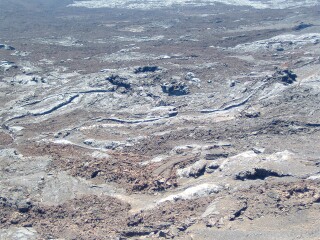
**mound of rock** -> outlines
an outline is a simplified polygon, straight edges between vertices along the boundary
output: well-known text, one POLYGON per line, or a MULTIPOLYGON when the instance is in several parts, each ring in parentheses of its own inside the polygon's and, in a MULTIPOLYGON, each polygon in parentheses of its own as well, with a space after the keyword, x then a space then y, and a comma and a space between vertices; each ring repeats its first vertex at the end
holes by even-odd
POLYGON ((299 24, 293 27, 293 30, 298 31, 300 31, 306 28, 314 26, 312 25, 314 24, 303 23, 305 22, 300 22, 299 24))
POLYGON ((1 68, 5 71, 7 71, 11 69, 12 68, 18 68, 18 67, 14 62, 6 61, 0 61, 0 68, 1 68))
POLYGON ((134 70, 134 73, 138 74, 139 73, 154 72, 160 69, 159 68, 158 66, 142 66, 144 67, 139 67, 134 70))
POLYGON ((106 78, 106 80, 107 80, 112 84, 118 87, 124 87, 126 89, 130 89, 131 85, 128 81, 128 79, 123 77, 121 77, 118 75, 111 75, 111 76, 106 78))
POLYGON ((285 70, 278 70, 273 74, 271 78, 268 78, 268 80, 272 79, 278 82, 280 82, 284 84, 284 85, 288 85, 294 83, 296 80, 297 76, 293 71, 288 69, 283 69, 285 70))
POLYGON ((190 93, 189 87, 183 82, 179 81, 173 81, 169 83, 164 83, 161 87, 163 92, 168 94, 170 96, 177 96, 186 95, 190 93))
POLYGON ((0 49, 9 50, 15 50, 15 48, 9 45, 4 44, 0 44, 0 49))

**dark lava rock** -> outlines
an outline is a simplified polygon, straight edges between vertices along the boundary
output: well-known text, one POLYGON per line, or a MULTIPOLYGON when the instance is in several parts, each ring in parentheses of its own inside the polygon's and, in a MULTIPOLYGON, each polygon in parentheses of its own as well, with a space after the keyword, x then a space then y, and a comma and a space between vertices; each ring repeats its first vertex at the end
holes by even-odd
POLYGON ((31 223, 26 223, 22 225, 24 226, 22 227, 29 228, 30 228, 34 225, 31 223))
POLYGON ((0 207, 8 207, 9 206, 10 208, 11 205, 7 198, 3 197, 0 197, 0 207))
POLYGON ((296 80, 297 76, 293 71, 286 69, 284 70, 277 70, 276 73, 274 73, 272 77, 267 79, 269 80, 273 79, 273 80, 281 82, 285 85, 288 85, 294 83, 296 80))
POLYGON ((216 170, 221 166, 215 162, 211 162, 213 163, 208 164, 206 167, 205 171, 210 174, 211 173, 215 172, 215 170, 216 170))
POLYGON ((228 157, 228 153, 224 153, 222 152, 220 153, 214 153, 206 154, 205 157, 206 160, 213 160, 221 158, 226 158, 228 157))
POLYGON ((15 48, 9 45, 4 44, 0 44, 0 49, 9 50, 15 50, 15 48))
POLYGON ((32 205, 31 201, 27 200, 18 200, 16 203, 17 209, 20 211, 18 212, 24 213, 28 212, 31 209, 33 205, 32 205))
POLYGON ((297 75, 290 70, 282 70, 284 71, 280 71, 279 74, 281 74, 281 79, 284 84, 292 84, 295 80, 296 82, 297 75))
POLYGON ((245 112, 243 115, 245 116, 243 117, 252 118, 256 118, 260 117, 261 113, 260 112, 250 111, 249 112, 245 112))
POLYGON ((153 232, 152 229, 138 228, 132 228, 129 230, 125 231, 124 230, 122 234, 124 238, 125 239, 134 237, 138 237, 150 235, 153 232))
POLYGON ((163 92, 168 94, 170 96, 178 96, 185 95, 190 93, 188 86, 184 83, 182 82, 178 82, 174 81, 170 83, 166 83, 161 86, 163 92))
POLYGON ((145 67, 140 67, 135 69, 134 72, 134 73, 138 74, 138 73, 153 72, 154 72, 160 69, 159 68, 158 66, 143 66, 145 67))
POLYGON ((135 214, 131 216, 128 219, 128 221, 127 225, 130 226, 137 226, 143 222, 143 218, 138 214, 135 214))
POLYGON ((313 24, 309 24, 302 22, 300 24, 292 28, 294 29, 292 30, 299 31, 309 27, 313 26, 313 24))
POLYGON ((230 86, 230 87, 234 87, 236 84, 236 82, 235 81, 231 81, 230 86))
POLYGON ((237 180, 243 180, 241 181, 248 180, 263 180, 267 178, 268 177, 285 177, 290 175, 279 173, 277 172, 272 170, 260 168, 256 168, 251 171, 242 171, 237 174, 235 178, 237 180))
POLYGON ((99 174, 101 171, 102 170, 98 170, 94 171, 91 175, 91 178, 96 178, 99 174))
POLYGON ((109 77, 105 79, 107 80, 112 84, 117 86, 118 87, 123 87, 127 89, 130 89, 131 86, 129 82, 128 84, 128 79, 126 78, 121 77, 118 75, 112 75, 109 77))

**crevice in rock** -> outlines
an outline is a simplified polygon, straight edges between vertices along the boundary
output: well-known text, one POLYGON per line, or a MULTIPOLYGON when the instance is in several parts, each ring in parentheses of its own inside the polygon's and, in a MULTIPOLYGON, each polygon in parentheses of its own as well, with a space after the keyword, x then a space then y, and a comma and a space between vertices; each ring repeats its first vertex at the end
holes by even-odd
POLYGON ((105 79, 107 80, 112 84, 117 86, 118 87, 123 87, 127 89, 130 89, 131 86, 130 83, 126 82, 129 81, 125 78, 121 77, 118 75, 112 75, 109 77, 105 79))
POLYGON ((77 95, 72 96, 67 100, 66 101, 61 103, 46 111, 39 113, 32 114, 32 116, 40 116, 49 114, 69 104, 75 99, 79 97, 79 94, 75 94, 77 95))
POLYGON ((172 113, 168 115, 170 116, 163 117, 159 117, 142 119, 125 119, 111 118, 99 119, 98 122, 106 121, 110 121, 119 123, 128 124, 134 124, 141 123, 152 122, 164 119, 173 117, 177 115, 177 113, 172 113))
POLYGON ((113 92, 111 90, 99 89, 92 89, 94 90, 81 91, 78 93, 83 94, 96 93, 100 93, 113 92))
POLYGON ((92 179, 97 177, 101 171, 102 170, 96 170, 98 171, 94 171, 91 175, 91 177, 92 179))
POLYGON ((127 238, 135 237, 139 237, 148 235, 153 231, 141 230, 140 231, 138 230, 136 231, 128 231, 123 234, 124 237, 129 237, 127 238))
POLYGON ((246 210, 248 207, 246 202, 243 207, 236 211, 230 219, 230 221, 233 221, 240 217, 246 210))

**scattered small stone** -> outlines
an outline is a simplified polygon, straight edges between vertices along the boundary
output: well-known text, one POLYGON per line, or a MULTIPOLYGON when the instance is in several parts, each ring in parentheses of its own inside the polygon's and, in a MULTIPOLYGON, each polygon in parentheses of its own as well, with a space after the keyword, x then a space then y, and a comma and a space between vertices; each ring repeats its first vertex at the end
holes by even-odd
POLYGON ((195 74, 192 72, 188 72, 185 77, 185 80, 190 81, 191 81, 195 78, 195 74))
POLYGON ((64 138, 70 135, 70 132, 68 131, 64 131, 62 132, 58 132, 53 136, 56 138, 64 138))
POLYGON ((265 149, 266 148, 254 147, 251 149, 255 152, 253 153, 259 154, 264 153, 265 149))
POLYGON ((260 117, 261 113, 258 111, 245 111, 243 115, 248 118, 256 118, 260 117))

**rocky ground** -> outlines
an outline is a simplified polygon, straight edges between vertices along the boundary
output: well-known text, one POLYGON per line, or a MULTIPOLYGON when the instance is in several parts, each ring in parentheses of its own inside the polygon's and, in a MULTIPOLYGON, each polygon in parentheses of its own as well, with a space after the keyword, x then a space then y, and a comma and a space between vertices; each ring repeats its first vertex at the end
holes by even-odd
POLYGON ((320 240, 320 206, 320 56, 320 2, 316 0, 300 1, 233 1, 229 0, 209 1, 109 1, 98 0, 80 1, 0 0, 0 123, 0 239, 238 239, 289 240, 297 239, 320 240))

